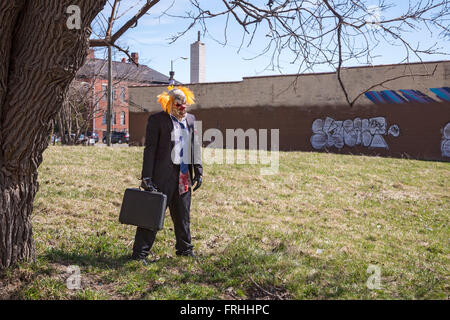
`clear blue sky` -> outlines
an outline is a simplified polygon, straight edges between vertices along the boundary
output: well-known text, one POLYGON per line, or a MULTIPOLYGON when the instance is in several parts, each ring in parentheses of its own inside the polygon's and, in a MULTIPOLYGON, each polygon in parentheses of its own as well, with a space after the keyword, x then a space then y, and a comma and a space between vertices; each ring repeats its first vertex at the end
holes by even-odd
MULTIPOLYGON (((224 41, 224 18, 209 20, 208 29, 208 34, 201 37, 206 46, 206 82, 227 81, 236 81, 246 77, 251 76, 298 73, 298 64, 291 64, 292 55, 287 53, 283 55, 280 64, 282 69, 271 70, 266 68, 270 65, 271 57, 271 52, 254 59, 250 59, 261 53, 263 48, 267 45, 267 39, 264 35, 264 28, 258 34, 249 48, 245 46, 238 52, 241 41, 242 33, 241 27, 234 23, 228 27, 228 44, 224 46, 215 40, 224 41)), ((170 7, 169 12, 173 15, 182 15, 191 8, 187 0, 163 0, 151 9, 139 22, 136 28, 130 30, 118 41, 122 47, 128 47, 131 52, 138 52, 140 56, 140 62, 164 74, 169 74, 171 61, 180 57, 190 57, 190 44, 197 40, 197 32, 201 27, 196 27, 187 33, 180 39, 171 45, 169 38, 187 27, 187 20, 160 15, 170 7)), ((438 42, 441 52, 450 53, 450 41, 438 37, 435 32, 432 36, 425 28, 407 35, 407 38, 416 44, 431 45, 438 42)), ((398 63, 405 57, 403 48, 384 45, 376 49, 378 57, 373 60, 373 64, 385 64, 398 63)), ((174 63, 175 79, 187 84, 190 80, 190 61, 179 59, 174 63)), ((121 0, 120 13, 132 5, 138 4, 135 8, 126 13, 115 25, 116 30, 143 5, 144 0, 121 0)), ((395 16, 404 9, 406 1, 394 1, 398 7, 382 14, 382 16, 395 16)), ((425 61, 448 60, 450 56, 440 55, 422 57, 425 61)), ((314 69, 315 72, 330 71, 329 67, 319 66, 314 69)), ((220 0, 209 0, 208 5, 214 9, 214 3, 221 4, 220 0)), ((120 60, 124 55, 118 51, 114 60, 120 60)), ((108 3, 104 11, 105 16, 108 16, 109 7, 108 3)), ((99 51, 95 56, 103 58, 103 53, 99 51)), ((346 66, 361 65, 357 61, 346 66)), ((418 61, 413 56, 411 61, 418 61)), ((371 2, 376 5, 378 1, 371 2)))

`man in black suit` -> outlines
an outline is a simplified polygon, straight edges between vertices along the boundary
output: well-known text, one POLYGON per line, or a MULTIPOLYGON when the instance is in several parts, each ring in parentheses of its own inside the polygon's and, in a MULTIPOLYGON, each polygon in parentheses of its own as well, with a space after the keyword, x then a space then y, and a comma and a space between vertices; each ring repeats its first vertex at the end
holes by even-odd
MULTIPOLYGON (((195 128, 195 116, 186 112, 186 106, 194 102, 192 92, 188 89, 181 86, 157 96, 164 111, 151 115, 147 123, 141 187, 150 191, 155 189, 165 194, 173 223, 176 239, 176 254, 180 256, 195 256, 191 242, 190 221, 191 187, 195 186, 193 191, 197 190, 202 184, 201 146, 195 128)), ((137 227, 132 258, 145 261, 154 242, 157 232, 137 227)))

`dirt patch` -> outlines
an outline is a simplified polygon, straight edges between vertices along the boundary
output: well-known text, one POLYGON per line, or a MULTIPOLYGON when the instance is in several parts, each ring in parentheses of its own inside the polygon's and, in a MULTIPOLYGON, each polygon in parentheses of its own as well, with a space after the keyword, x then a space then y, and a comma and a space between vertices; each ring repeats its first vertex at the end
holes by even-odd
POLYGON ((29 283, 35 279, 37 275, 28 270, 9 270, 7 271, 0 271, 0 300, 16 300, 20 299, 20 293, 22 288, 29 283))
POLYGON ((286 288, 268 285, 261 285, 256 282, 252 279, 250 279, 252 284, 247 291, 247 297, 252 300, 288 300, 293 298, 286 288))

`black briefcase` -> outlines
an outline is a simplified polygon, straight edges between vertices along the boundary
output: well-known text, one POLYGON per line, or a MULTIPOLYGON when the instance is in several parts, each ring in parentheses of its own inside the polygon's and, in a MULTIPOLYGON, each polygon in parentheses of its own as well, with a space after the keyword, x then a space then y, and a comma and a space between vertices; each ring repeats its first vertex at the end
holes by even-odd
POLYGON ((167 198, 165 194, 158 192, 153 192, 141 190, 137 188, 127 188, 124 195, 120 213, 119 220, 122 224, 134 225, 143 228, 155 231, 161 230, 163 227, 166 208, 167 198))

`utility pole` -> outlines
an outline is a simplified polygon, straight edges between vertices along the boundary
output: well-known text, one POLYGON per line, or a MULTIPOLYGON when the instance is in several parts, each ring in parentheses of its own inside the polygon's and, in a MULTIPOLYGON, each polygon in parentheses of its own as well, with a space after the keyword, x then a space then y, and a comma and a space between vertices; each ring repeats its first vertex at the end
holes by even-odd
POLYGON ((107 146, 111 146, 111 128, 112 106, 113 102, 112 95, 112 46, 108 46, 108 97, 106 121, 107 123, 107 146))

